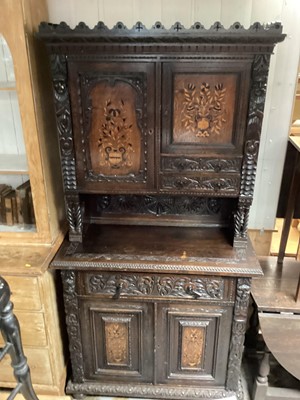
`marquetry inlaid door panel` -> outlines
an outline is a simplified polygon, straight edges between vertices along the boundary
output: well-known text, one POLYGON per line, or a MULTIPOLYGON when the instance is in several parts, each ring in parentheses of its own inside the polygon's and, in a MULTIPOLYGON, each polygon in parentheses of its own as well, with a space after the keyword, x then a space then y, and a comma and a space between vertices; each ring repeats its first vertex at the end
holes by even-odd
POLYGON ((246 127, 245 121, 248 107, 247 101, 241 94, 249 89, 250 67, 250 62, 243 61, 238 64, 228 60, 221 65, 215 60, 199 62, 163 63, 163 77, 162 100, 163 107, 160 176, 160 188, 164 191, 188 190, 196 193, 238 196, 240 181, 240 171, 242 159, 244 138, 246 127))
POLYGON ((107 381, 127 381, 129 378, 134 381, 149 382, 152 378, 152 371, 151 366, 153 362, 153 320, 152 305, 148 304, 113 301, 84 301, 82 304, 83 308, 81 321, 87 322, 82 326, 84 365, 84 372, 87 379, 92 379, 107 381))
POLYGON ((167 304, 160 305, 158 309, 157 329, 158 345, 157 353, 160 355, 160 362, 158 366, 158 375, 160 383, 167 383, 176 382, 182 384, 202 385, 204 382, 208 385, 213 384, 225 385, 227 359, 232 312, 231 307, 215 307, 204 305, 184 305, 175 303, 171 305, 167 304))
POLYGON ((153 80, 154 68, 151 63, 135 63, 137 64, 106 62, 83 62, 74 60, 69 62, 69 68, 73 122, 76 156, 76 170, 79 186, 83 189, 100 190, 105 187, 116 191, 134 187, 143 189, 153 186, 153 163, 154 121, 153 108, 154 90, 153 80))

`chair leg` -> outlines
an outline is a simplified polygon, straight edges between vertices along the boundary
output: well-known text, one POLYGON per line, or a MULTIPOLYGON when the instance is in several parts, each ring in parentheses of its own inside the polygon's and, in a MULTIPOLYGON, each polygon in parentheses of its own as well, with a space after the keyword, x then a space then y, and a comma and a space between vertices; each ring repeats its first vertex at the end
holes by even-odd
POLYGON ((11 364, 13 368, 15 377, 18 383, 17 387, 19 392, 23 395, 26 400, 38 400, 33 388, 30 375, 30 370, 27 361, 27 359, 24 354, 21 338, 19 323, 13 312, 13 305, 10 299, 10 290, 6 281, 0 276, 0 329, 3 337, 6 343, 10 344, 7 352, 10 354, 12 362, 11 364))

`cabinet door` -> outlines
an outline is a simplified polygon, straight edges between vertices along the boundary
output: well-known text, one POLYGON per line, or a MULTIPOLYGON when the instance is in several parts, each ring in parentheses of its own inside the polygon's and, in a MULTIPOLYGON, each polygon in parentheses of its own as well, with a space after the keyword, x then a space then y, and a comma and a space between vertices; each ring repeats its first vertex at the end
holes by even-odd
POLYGON ((153 357, 153 312, 151 304, 142 304, 133 302, 96 300, 86 301, 82 301, 82 317, 81 321, 86 321, 82 326, 82 332, 85 378, 100 381, 120 381, 125 382, 129 380, 136 382, 150 382, 152 379, 153 357))
POLYGON ((154 139, 154 65, 150 63, 102 62, 70 60, 68 64, 72 114, 76 156, 76 168, 79 190, 85 191, 120 192, 126 190, 139 190, 153 187, 154 139))
POLYGON ((158 309, 157 330, 157 356, 159 360, 157 367, 157 371, 158 383, 170 383, 175 382, 179 384, 206 385, 225 385, 227 361, 231 328, 232 311, 232 307, 226 307, 190 305, 176 304, 171 305, 167 304, 159 305, 158 309))
POLYGON ((188 190, 196 193, 237 196, 239 192, 239 179, 243 149, 248 103, 248 96, 251 64, 249 61, 212 60, 199 62, 163 63, 163 89, 162 98, 163 110, 160 170, 160 188, 164 191, 173 191, 188 190))

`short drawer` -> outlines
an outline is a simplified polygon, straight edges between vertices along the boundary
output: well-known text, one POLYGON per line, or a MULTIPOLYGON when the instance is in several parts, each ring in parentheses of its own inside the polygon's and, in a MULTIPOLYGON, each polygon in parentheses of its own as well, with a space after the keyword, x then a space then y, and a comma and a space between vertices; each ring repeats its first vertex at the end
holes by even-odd
MULTIPOLYGON (((19 322, 23 346, 43 347, 47 346, 47 338, 45 328, 44 317, 43 313, 19 311, 14 312, 19 322)), ((4 346, 4 340, 0 334, 0 346, 4 346)))
POLYGON ((203 174, 199 173, 195 174, 191 173, 187 174, 174 174, 165 173, 160 176, 160 190, 163 192, 180 192, 182 191, 191 193, 195 193, 203 195, 218 196, 238 196, 240 188, 240 178, 239 174, 233 174, 213 173, 206 174, 208 173, 203 174))
POLYGON ((37 311, 42 309, 42 305, 40 295, 38 277, 11 276, 2 276, 8 282, 11 292, 11 301, 13 302, 15 310, 20 310, 37 311))
MULTIPOLYGON (((48 385, 53 386, 53 379, 51 366, 50 355, 48 349, 30 348, 24 347, 24 353, 27 358, 33 384, 48 385)), ((6 355, 1 363, 1 373, 0 384, 4 384, 2 385, 5 386, 10 382, 13 388, 17 384, 13 375, 13 369, 11 366, 11 359, 9 355, 6 355)))
POLYGON ((230 278, 208 276, 155 274, 139 274, 104 272, 87 272, 80 274, 79 292, 84 295, 101 296, 114 298, 125 297, 140 297, 159 300, 163 300, 167 298, 173 299, 194 300, 201 300, 217 302, 222 301, 234 301, 234 279, 230 278))
POLYGON ((239 174, 241 169, 242 157, 232 157, 228 158, 222 157, 191 157, 180 155, 161 155, 161 171, 169 173, 187 173, 191 172, 206 173, 235 173, 239 174))

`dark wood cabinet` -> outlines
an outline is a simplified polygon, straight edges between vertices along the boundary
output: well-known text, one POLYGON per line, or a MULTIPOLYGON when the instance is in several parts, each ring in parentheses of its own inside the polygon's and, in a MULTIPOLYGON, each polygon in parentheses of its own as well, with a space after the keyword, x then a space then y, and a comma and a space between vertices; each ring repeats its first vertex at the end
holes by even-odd
POLYGON ((66 24, 54 25, 41 23, 39 37, 47 43, 51 63, 65 200, 70 233, 52 262, 52 267, 62 270, 65 310, 73 375, 67 385, 67 392, 79 397, 85 394, 178 399, 211 399, 228 398, 234 394, 241 400, 240 369, 247 316, 251 277, 262 273, 247 236, 248 217, 253 194, 270 56, 276 43, 284 39, 280 23, 263 26, 257 23, 245 30, 238 22, 227 30, 217 23, 207 30, 198 22, 188 29, 177 23, 168 31, 159 22, 149 31, 139 22, 130 31, 120 22, 111 31, 101 22, 92 30, 82 23, 72 30, 66 24))

